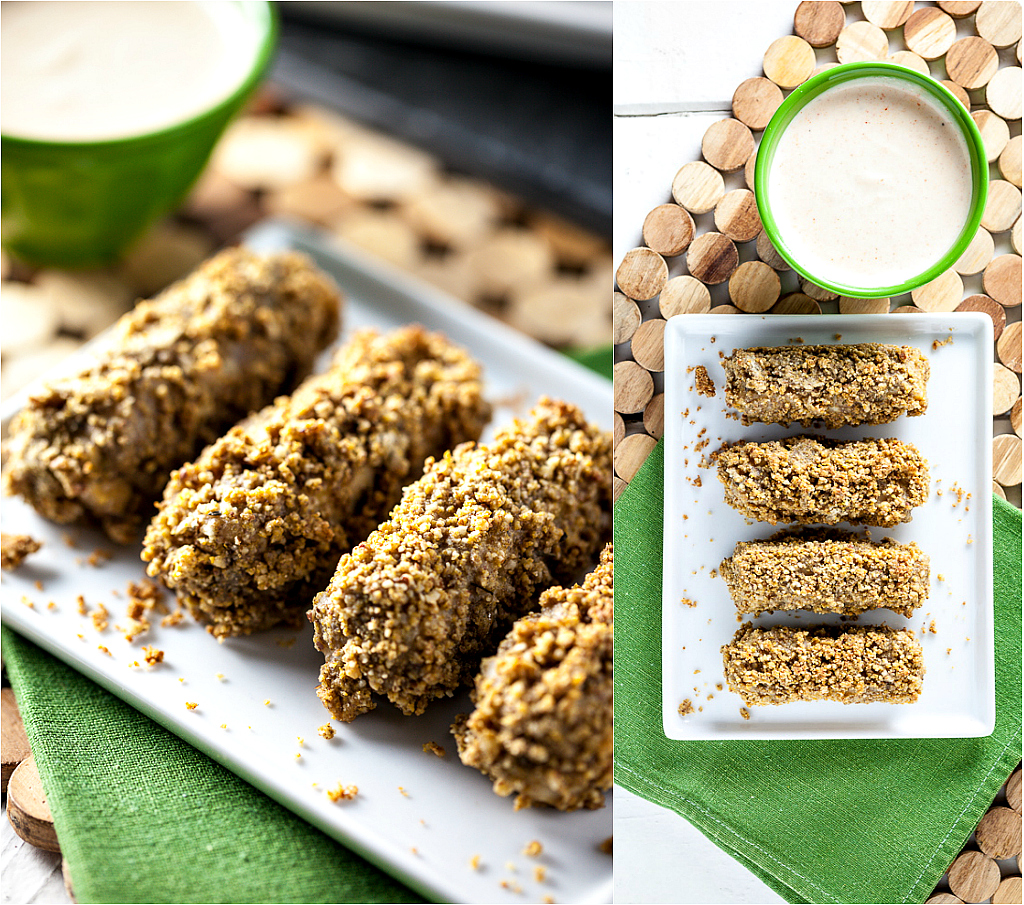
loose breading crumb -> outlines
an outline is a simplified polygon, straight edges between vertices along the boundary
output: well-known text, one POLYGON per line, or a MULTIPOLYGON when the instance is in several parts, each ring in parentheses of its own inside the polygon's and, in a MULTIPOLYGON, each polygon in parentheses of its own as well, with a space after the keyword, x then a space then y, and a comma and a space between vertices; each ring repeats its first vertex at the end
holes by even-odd
POLYGON ((28 535, 0 532, 0 567, 4 570, 16 570, 28 556, 38 551, 43 544, 28 535))
POLYGON ((227 729, 227 724, 225 723, 223 723, 219 725, 221 729, 227 729))
POLYGON ((714 397, 716 394, 716 389, 713 381, 710 377, 705 366, 697 366, 695 369, 695 384, 697 393, 706 397, 714 397))
POLYGON ((289 649, 295 645, 296 639, 294 638, 290 638, 286 639, 278 639, 275 643, 282 648, 289 649))
POLYGON ((508 872, 513 873, 517 872, 517 868, 514 863, 510 861, 506 863, 505 867, 508 872))
POLYGON ((402 786, 398 786, 398 790, 403 797, 408 798, 410 797, 408 793, 404 787, 402 786))
POLYGON ((144 659, 148 666, 153 667, 163 662, 165 654, 163 650, 157 649, 154 645, 149 645, 142 648, 144 659))
POLYGON ((31 599, 24 595, 21 595, 21 603, 30 609, 34 609, 35 603, 31 599))
POLYGON ((474 854, 470 859, 469 863, 471 868, 475 871, 479 870, 480 868, 481 859, 479 854, 474 854))
POLYGON ((198 705, 197 702, 190 702, 186 701, 185 704, 186 708, 190 711, 196 710, 198 705))
POLYGON ((79 594, 76 598, 77 613, 83 616, 87 615, 88 611, 87 605, 83 595, 79 594))
POLYGON ((555 899, 549 895, 545 895, 541 901, 547 905, 554 905, 555 899))
POLYGON ((750 720, 750 714, 749 710, 745 707, 741 707, 739 711, 742 719, 746 720, 750 720))
POLYGON ((335 730, 332 724, 328 722, 320 726, 317 731, 321 737, 327 740, 334 738, 335 734, 335 730))
POLYGON ((340 783, 336 789, 326 791, 327 796, 332 802, 337 803, 341 801, 352 801, 358 794, 358 787, 354 785, 346 786, 340 783))
POLYGON ((49 601, 46 606, 47 610, 56 610, 57 606, 55 602, 53 601, 49 601))
POLYGON ((607 855, 611 856, 613 852, 613 836, 609 836, 600 843, 598 847, 601 852, 607 855))
POLYGON ((182 621, 184 612, 180 609, 173 612, 161 619, 161 626, 166 627, 170 627, 178 625, 182 621))
POLYGON ((91 614, 93 625, 97 632, 104 632, 108 628, 109 622, 108 618, 110 614, 103 603, 99 603, 96 608, 91 614))
POLYGON ((546 876, 546 869, 542 866, 539 865, 534 867, 534 877, 535 881, 539 883, 544 881, 546 876))
POLYGON ((446 753, 444 747, 433 741, 429 741, 423 744, 423 751, 431 753, 440 758, 445 757, 446 753))
POLYGON ((102 645, 97 645, 97 649, 104 653, 108 656, 113 657, 112 653, 110 651, 106 646, 102 645))
POLYGON ((682 597, 680 602, 685 606, 693 608, 697 606, 697 602, 687 597, 682 597))
POLYGON ((264 705, 265 706, 272 706, 271 699, 267 699, 263 701, 264 705))
POLYGON ((98 567, 101 563, 111 559, 113 554, 110 551, 99 548, 97 548, 87 557, 85 561, 89 566, 98 567))
POLYGON ((218 672, 214 675, 217 680, 222 682, 225 681, 225 677, 223 673, 218 672))
POLYGON ((690 698, 686 698, 679 704, 678 709, 679 715, 684 716, 694 712, 694 706, 690 698))
POLYGON ((937 627, 936 620, 932 619, 928 627, 928 631, 933 634, 937 634, 937 627))
POLYGON ((523 853, 529 857, 537 857, 543 853, 543 847, 539 840, 531 840, 524 849, 523 853))

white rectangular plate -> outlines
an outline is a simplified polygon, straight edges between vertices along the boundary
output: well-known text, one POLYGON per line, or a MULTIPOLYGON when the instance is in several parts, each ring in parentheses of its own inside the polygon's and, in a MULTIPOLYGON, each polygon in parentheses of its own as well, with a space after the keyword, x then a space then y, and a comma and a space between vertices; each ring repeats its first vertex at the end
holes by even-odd
MULTIPOLYGON (((663 726, 671 739, 789 739, 919 737, 976 737, 990 734, 994 726, 991 500, 991 322, 983 313, 945 316, 680 316, 669 320, 666 332, 663 616, 662 621, 663 726), (909 620, 884 609, 860 616, 860 623, 914 628, 923 644, 926 673, 923 693, 913 705, 806 702, 749 708, 749 720, 741 716, 742 699, 725 686, 720 648, 731 641, 740 624, 725 583, 716 571, 738 542, 767 538, 786 526, 752 522, 726 504, 716 470, 701 461, 725 442, 774 439, 808 432, 842 440, 892 436, 916 445, 930 465, 931 489, 927 502, 914 510, 912 521, 889 530, 872 528, 869 535, 917 543, 931 558, 931 595, 909 620), (927 413, 885 425, 824 430, 756 424, 744 427, 724 403, 724 372, 719 359, 737 348, 786 345, 798 340, 808 344, 875 342, 909 345, 922 351, 931 362, 927 413), (704 365, 717 390, 713 399, 697 394, 692 368, 704 365), (682 717, 677 710, 685 698, 692 702, 695 712, 682 717)), ((773 616, 743 617, 759 625, 839 624, 838 616, 776 612, 773 616)))
MULTIPOLYGON (((611 860, 598 846, 612 834, 610 804, 602 810, 570 813, 531 808, 514 813, 511 799, 495 796, 486 777, 460 763, 449 727, 455 715, 472 707, 466 694, 434 703, 422 717, 404 717, 386 702, 351 724, 334 723, 337 735, 327 742, 316 731, 330 719, 314 693, 322 658, 313 647, 311 625, 299 632, 275 631, 219 643, 189 618, 176 627, 158 627, 131 645, 112 626, 124 620, 126 583, 146 577, 139 547, 117 548, 97 533, 52 525, 16 498, 3 499, 3 530, 31 534, 45 545, 16 572, 5 573, 0 591, 3 620, 323 830, 431 899, 449 902, 539 902, 547 895, 560 902, 611 902, 611 860), (90 609, 102 601, 111 613, 111 628, 100 635, 76 610, 75 597, 83 593, 90 609), (129 667, 147 643, 166 651, 165 662, 152 670, 129 667), (340 784, 359 786, 356 800, 333 804, 324 793, 340 784), (84 559, 96 548, 112 552, 111 560, 92 567, 84 559), (535 838, 543 844, 543 855, 530 859, 522 851, 535 838), (431 740, 446 749, 443 759, 422 749, 431 740), (546 868, 543 882, 534 879, 537 865, 546 868), (78 549, 69 549, 63 538, 72 535, 78 549)), ((611 383, 481 313, 389 268, 372 263, 301 228, 271 223, 253 230, 246 244, 261 252, 290 247, 308 253, 335 278, 346 295, 344 334, 364 325, 386 330, 412 322, 442 330, 484 363, 488 398, 495 402, 495 415, 486 437, 545 393, 577 403, 596 423, 611 428, 611 383)), ((24 393, 3 406, 4 424, 20 406, 24 393)))

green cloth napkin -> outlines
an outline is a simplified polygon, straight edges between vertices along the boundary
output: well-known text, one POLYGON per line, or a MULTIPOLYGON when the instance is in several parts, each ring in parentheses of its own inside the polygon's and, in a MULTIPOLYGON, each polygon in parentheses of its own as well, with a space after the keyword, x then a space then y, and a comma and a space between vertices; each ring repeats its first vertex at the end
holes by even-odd
MULTIPOLYGON (((996 727, 991 737, 970 739, 683 742, 666 740, 661 727, 661 613, 663 446, 661 442, 619 499, 615 512, 615 777, 618 784, 653 802, 676 811, 791 903, 924 903, 1021 757, 1021 512, 994 497, 996 727)), ((680 883, 685 884, 686 865, 678 865, 680 883)))

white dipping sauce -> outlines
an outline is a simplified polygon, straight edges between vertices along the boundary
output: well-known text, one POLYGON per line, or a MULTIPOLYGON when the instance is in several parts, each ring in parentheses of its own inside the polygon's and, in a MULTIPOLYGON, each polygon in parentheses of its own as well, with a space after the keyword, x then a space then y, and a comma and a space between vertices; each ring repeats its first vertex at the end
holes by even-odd
POLYGON ((971 166, 967 143, 960 128, 938 102, 914 84, 881 76, 856 78, 828 89, 798 111, 779 139, 768 175, 768 196, 779 234, 795 260, 816 277, 852 287, 877 288, 896 285, 923 273, 951 249, 968 219, 972 198, 971 166))
POLYGON ((240 86, 251 69, 257 49, 257 31, 232 3, 177 0, 170 2, 110 2, 34 0, 30 2, 3 2, 0 35, 0 131, 9 136, 56 141, 96 141, 144 134, 185 121, 224 100, 240 86))

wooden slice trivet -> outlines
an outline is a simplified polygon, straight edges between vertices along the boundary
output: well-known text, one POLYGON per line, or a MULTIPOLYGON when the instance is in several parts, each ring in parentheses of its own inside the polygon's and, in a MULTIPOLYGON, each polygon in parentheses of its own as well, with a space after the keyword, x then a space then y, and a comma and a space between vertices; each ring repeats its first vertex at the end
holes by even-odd
MULTIPOLYGON (((345 212, 342 217, 330 225, 336 235, 374 255, 404 269, 414 269, 422 259, 422 243, 415 230, 391 208, 386 210, 359 206, 345 212)), ((513 288, 515 281, 508 279, 500 287, 492 292, 496 295, 503 294, 513 288)), ((498 272, 485 267, 479 267, 480 276, 491 280, 498 272)))
POLYGON ((677 204, 663 204, 654 208, 645 219, 642 230, 644 242, 653 250, 665 256, 675 256, 685 251, 695 235, 695 225, 692 217, 686 209, 677 204))
POLYGON ((1021 484, 1022 476, 1022 446, 1024 442, 1021 438, 1013 434, 1003 434, 994 438, 992 447, 993 459, 993 478, 1004 487, 1021 484))
POLYGON ((0 753, 2 753, 2 793, 6 794, 7 787, 11 776, 18 765, 30 755, 31 751, 22 720, 11 688, 3 688, 0 692, 0 753))
POLYGON ((948 872, 948 880, 951 891, 965 902, 982 902, 991 897, 998 887, 1000 880, 1000 870, 995 861, 978 851, 964 851, 951 865, 948 872))
MULTIPOLYGON (((1011 408, 1010 415, 1011 425, 1015 433, 1019 437, 1024 437, 1022 433, 1024 426, 1022 422, 1022 402, 1019 398, 1011 408)), ((1020 784, 1020 779, 1019 774, 1016 774, 1016 803, 1010 798, 1010 783, 1008 783, 1007 790, 1007 795, 1012 807, 1019 811, 1021 809, 1020 784)))
POLYGON ((820 302, 832 301, 838 299, 838 294, 829 290, 801 277, 798 281, 802 292, 814 300, 820 302))
POLYGON ((847 63, 874 60, 884 60, 888 55, 888 39, 882 30, 869 22, 859 21, 846 26, 837 39, 836 52, 840 63, 847 63))
POLYGON ((954 270, 961 275, 970 275, 979 273, 987 267, 993 258, 994 250, 994 241, 990 233, 980 226, 968 247, 954 265, 954 270))
POLYGON ((666 319, 679 314, 706 313, 711 309, 711 293, 703 283, 691 276, 684 275, 672 278, 668 281, 659 298, 659 309, 662 316, 666 319))
POLYGON ((617 502, 622 493, 627 488, 628 484, 616 475, 613 475, 612 485, 613 493, 613 502, 617 502))
POLYGON ((1008 368, 998 363, 993 363, 993 415, 998 416, 1009 412, 1020 397, 1020 381, 1016 374, 1008 368))
POLYGON ((730 297, 738 309, 750 313, 761 313, 770 310, 778 299, 781 289, 780 278, 772 268, 760 261, 749 261, 739 265, 729 280, 728 288, 730 297))
POLYGON ((765 76, 781 88, 788 89, 794 88, 806 81, 814 72, 816 61, 813 47, 801 37, 790 35, 777 39, 770 45, 763 58, 763 69, 765 76))
MULTIPOLYGON (((550 245, 560 263, 573 267, 586 268, 592 265, 596 258, 606 253, 607 239, 560 217, 545 211, 533 210, 527 212, 527 225, 550 245)), ((500 213, 501 198, 493 187, 467 180, 459 180, 460 191, 478 208, 478 214, 491 208, 500 213)))
POLYGON ((77 900, 74 894, 73 885, 67 860, 62 858, 61 867, 62 878, 65 890, 69 898, 73 905, 77 905, 77 900))
POLYGON ((791 269, 789 264, 784 260, 775 248, 766 232, 762 231, 757 237, 756 242, 756 252, 759 258, 775 270, 780 271, 787 271, 791 269))
MULTIPOLYGON (((1009 778, 1006 785, 1006 795, 1008 804, 1016 811, 1021 811, 1022 805, 1022 774, 1019 767, 1009 778)), ((1015 425, 1015 429, 1018 429, 1015 425)))
POLYGON ((664 334, 666 321, 660 318, 655 318, 640 324, 633 336, 631 342, 631 350, 635 361, 648 371, 659 372, 664 370, 664 334))
POLYGON ((1004 179, 1016 187, 1021 189, 1022 169, 1022 136, 1018 135, 1010 138, 999 157, 998 166, 1004 179))
POLYGON ((909 314, 926 313, 924 309, 920 308, 915 305, 909 304, 904 304, 895 308, 890 312, 893 314, 909 314))
POLYGON ((23 839, 36 847, 52 852, 60 852, 60 847, 54 827, 52 815, 48 806, 33 756, 29 755, 15 770, 10 778, 7 791, 7 808, 8 818, 16 833, 23 839))
POLYGON ((1022 277, 1021 256, 1009 254, 995 257, 983 274, 983 285, 987 294, 1005 307, 1013 307, 1021 305, 1022 293, 1022 277))
POLYGON ((510 296, 506 315, 509 323, 517 329, 546 343, 556 346, 578 345, 583 347, 607 342, 608 334, 607 314, 591 304, 593 290, 574 276, 559 275, 550 281, 515 291, 510 296))
POLYGON ((888 62, 903 66, 914 70, 924 75, 931 75, 930 68, 928 62, 914 52, 904 50, 896 53, 888 57, 888 62))
POLYGON ((813 47, 826 47, 835 43, 845 24, 845 12, 839 2, 814 2, 814 0, 803 0, 797 7, 794 17, 794 33, 813 47))
POLYGON ((468 252, 467 259, 469 266, 479 281, 483 293, 489 297, 501 297, 513 290, 528 284, 545 280, 553 271, 556 264, 551 246, 532 231, 516 227, 504 227, 490 235, 468 252))
POLYGON ((1000 48, 1008 47, 1021 39, 1022 33, 1022 21, 1021 4, 1015 0, 984 0, 975 14, 975 26, 979 35, 995 47, 1000 48))
POLYGON ((964 905, 964 901, 950 893, 939 893, 926 900, 926 905, 964 905))
MULTIPOLYGON (((499 220, 500 208, 495 196, 470 180, 449 178, 408 200, 402 209, 404 215, 419 233, 432 243, 451 248, 468 248, 478 242, 480 237, 492 231, 499 220)), ((545 237, 561 234, 546 221, 537 220, 533 228, 545 237)), ((570 241, 561 245, 561 252, 564 257, 574 257, 579 260, 570 241)), ((591 241, 586 250, 591 258, 601 250, 591 241)))
POLYGON ((719 232, 737 242, 746 242, 756 238, 763 229, 754 193, 746 189, 738 189, 726 193, 716 206, 714 212, 714 223, 719 232))
POLYGON ((913 12, 914 4, 909 0, 862 0, 861 7, 865 17, 869 22, 882 29, 892 29, 903 25, 913 12))
POLYGON ((903 34, 907 48, 927 60, 935 60, 948 52, 956 39, 956 25, 952 18, 936 7, 924 7, 914 12, 909 18, 904 26, 903 34))
POLYGON ((217 146, 210 165, 239 187, 252 190, 277 189, 312 179, 322 167, 325 157, 324 150, 305 127, 291 117, 245 116, 232 123, 217 146))
POLYGON ((1010 241, 1013 248, 1017 255, 1021 255, 1021 232, 1022 230, 1021 219, 1019 216, 1011 229, 1010 241))
POLYGON ((1022 111, 1022 72, 1021 67, 1006 67, 999 70, 986 86, 985 95, 988 106, 997 114, 1005 119, 1014 120, 1021 119, 1022 111))
POLYGON ((1003 500, 1007 500, 1006 494, 1004 489, 997 482, 993 481, 992 484, 992 492, 1003 500))
POLYGON ((921 309, 930 312, 952 312, 963 299, 963 283, 961 277, 953 270, 948 270, 930 282, 913 290, 911 296, 915 305, 921 309))
POLYGON ((621 414, 617 412, 613 412, 613 447, 618 445, 618 444, 625 435, 625 422, 621 414))
POLYGON ((623 480, 629 483, 657 444, 656 440, 651 436, 645 433, 635 433, 627 436, 619 443, 613 454, 613 465, 615 473, 623 480))
POLYGON ((613 292, 613 343, 618 344, 626 342, 631 338, 642 319, 642 315, 636 303, 622 292, 613 292))
POLYGON ((954 311, 963 312, 980 311, 989 315, 993 323, 993 338, 997 341, 1006 325, 1006 313, 1004 308, 989 296, 978 294, 966 297, 954 311))
POLYGON ((708 232, 697 237, 689 247, 686 260, 689 273, 706 284, 717 284, 727 281, 737 267, 740 259, 735 245, 728 237, 716 232, 708 232))
POLYGON ((748 189, 755 192, 756 182, 756 166, 757 154, 756 152, 750 156, 744 167, 744 181, 748 189))
POLYGON ((966 90, 972 90, 984 87, 999 69, 999 54, 990 43, 979 37, 969 36, 955 42, 946 54, 945 61, 948 78, 966 90))
POLYGON ((972 113, 971 115, 981 135, 985 149, 987 159, 990 163, 997 160, 1009 141, 1010 136, 1008 124, 1000 117, 988 110, 980 110, 972 113))
POLYGON ((263 197, 263 203, 268 213, 298 217, 324 225, 328 225, 340 217, 343 212, 357 204, 355 200, 344 193, 329 174, 321 173, 311 179, 284 187, 268 193, 263 197))
POLYGON ((794 292, 786 295, 770 310, 772 314, 822 314, 819 302, 800 292, 794 292))
POLYGON ((1009 325, 1002 333, 996 345, 997 353, 1000 360, 1006 367, 1018 374, 1022 372, 1022 337, 1021 322, 1018 321, 1009 325))
POLYGON ((1003 232, 1011 229, 1021 211, 1021 190, 1004 180, 991 180, 988 197, 981 224, 991 232, 1003 232))
POLYGON ((660 439, 664 431, 664 393, 659 393, 654 396, 644 411, 643 418, 643 422, 646 432, 656 439, 660 439))
POLYGON ((742 168, 754 151, 755 143, 750 129, 737 119, 724 119, 712 124, 707 130, 702 140, 701 149, 705 160, 718 170, 728 173, 742 168))
POLYGON ((642 412, 650 401, 654 393, 654 384, 652 374, 631 359, 615 363, 613 370, 614 409, 620 413, 631 414, 642 412))
POLYGON ((721 173, 703 161, 693 161, 680 168, 673 180, 672 193, 674 200, 693 214, 701 214, 712 210, 725 193, 724 180, 721 173))
POLYGON ((1009 859, 1021 853, 1022 843, 1022 826, 1021 815, 1009 807, 993 807, 983 816, 976 829, 975 836, 980 850, 996 860, 1009 859))
POLYGON ((847 297, 839 297, 839 314, 881 314, 889 312, 890 304, 890 298, 866 299, 847 297))
POLYGON ((732 111, 735 118, 752 130, 763 130, 783 100, 782 90, 768 78, 754 77, 741 82, 734 93, 732 100, 732 111))
POLYGON ((996 891, 992 896, 991 902, 995 905, 1011 905, 1011 903, 1021 903, 1022 895, 1022 878, 1019 876, 1011 876, 1002 880, 996 891))
POLYGON ((937 5, 946 13, 956 19, 965 18, 974 13, 981 4, 981 0, 938 0, 937 5))
POLYGON ((727 304, 723 304, 712 308, 709 313, 714 314, 742 314, 743 312, 738 308, 733 305, 727 304))
POLYGON ((971 111, 971 100, 965 89, 951 80, 947 79, 939 82, 957 98, 967 111, 971 111))
POLYGON ((668 279, 668 267, 661 255, 647 247, 639 247, 630 250, 624 256, 616 272, 616 282, 622 292, 632 299, 639 300, 649 300, 660 293, 668 279))

